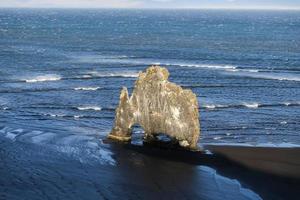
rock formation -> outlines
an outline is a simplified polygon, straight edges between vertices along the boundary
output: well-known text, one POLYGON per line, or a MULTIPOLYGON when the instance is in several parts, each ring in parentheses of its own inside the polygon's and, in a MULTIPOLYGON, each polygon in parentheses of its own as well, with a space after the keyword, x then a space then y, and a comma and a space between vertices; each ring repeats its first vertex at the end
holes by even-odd
POLYGON ((181 146, 191 149, 196 149, 200 131, 198 107, 198 102, 195 94, 191 90, 183 89, 179 86, 168 81, 169 73, 167 69, 159 66, 151 66, 144 72, 140 72, 132 93, 130 98, 128 94, 127 88, 123 88, 120 95, 119 107, 116 110, 115 122, 114 127, 108 137, 112 139, 123 141, 127 141, 131 140, 132 129, 131 127, 136 124, 140 125, 145 132, 144 139, 149 140, 155 139, 156 136, 160 134, 165 134, 171 138, 177 140, 181 146))

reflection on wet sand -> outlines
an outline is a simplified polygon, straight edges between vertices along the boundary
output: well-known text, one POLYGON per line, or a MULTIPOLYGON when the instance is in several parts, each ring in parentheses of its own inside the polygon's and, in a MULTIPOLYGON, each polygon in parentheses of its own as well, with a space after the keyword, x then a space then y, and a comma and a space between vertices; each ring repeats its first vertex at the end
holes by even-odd
MULTIPOLYGON (((145 145, 144 146, 127 144, 128 145, 112 144, 112 150, 115 154, 116 161, 121 168, 120 169, 126 180, 138 185, 148 191, 147 195, 157 195, 167 197, 178 197, 182 199, 225 199, 263 199, 280 199, 288 197, 291 199, 295 198, 300 193, 296 187, 298 180, 294 180, 282 178, 251 170, 232 162, 221 156, 196 152, 190 152, 182 150, 170 150, 158 148, 157 146, 145 145), (152 188, 149 192, 146 188, 152 188)), ((136 187, 132 187, 131 190, 136 187)))
POLYGON ((285 199, 296 199, 300 192, 297 188, 299 181, 280 178, 247 169, 220 156, 198 152, 192 152, 180 149, 168 149, 168 147, 159 147, 148 144, 141 144, 137 142, 133 144, 122 144, 106 141, 90 146, 91 141, 76 143, 69 141, 64 143, 65 149, 71 148, 72 153, 60 150, 59 143, 33 143, 29 140, 22 140, 21 136, 13 140, 1 136, 0 141, 1 145, 0 154, 0 197, 4 199, 42 199, 46 197, 50 199, 101 199, 125 199, 206 199, 210 200, 227 199, 270 199, 274 200, 285 199), (109 154, 109 159, 113 162, 107 162, 106 154, 109 154))

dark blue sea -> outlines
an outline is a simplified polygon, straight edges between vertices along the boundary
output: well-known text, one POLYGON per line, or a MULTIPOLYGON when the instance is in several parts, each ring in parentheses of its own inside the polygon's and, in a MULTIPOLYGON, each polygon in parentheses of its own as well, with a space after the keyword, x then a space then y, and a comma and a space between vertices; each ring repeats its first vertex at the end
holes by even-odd
MULTIPOLYGON (((197 95, 200 107, 201 136, 199 144, 212 143, 239 143, 247 145, 288 146, 300 145, 300 13, 296 11, 182 10, 129 10, 35 9, 0 9, 0 149, 3 161, 1 172, 7 180, 15 180, 7 185, 2 179, 2 187, 14 194, 19 194, 22 180, 22 176, 26 176, 27 186, 35 188, 35 179, 25 174, 32 171, 30 161, 40 166, 33 176, 42 177, 44 175, 61 177, 55 163, 65 159, 88 166, 96 164, 114 166, 118 164, 109 145, 102 142, 113 126, 115 109, 119 100, 120 89, 125 85, 131 91, 139 71, 145 70, 150 64, 159 64, 170 71, 170 80, 186 88, 190 88, 197 95), (16 167, 14 172, 5 171, 5 164, 16 167), (6 163, 3 155, 11 158, 6 163), (53 170, 43 167, 50 164, 53 170), (16 184, 13 188, 10 184, 16 184)), ((40 187, 35 197, 42 197, 49 191, 49 199, 55 194, 65 194, 63 190, 45 181, 48 189, 43 192, 44 187, 40 187)), ((141 130, 137 129, 133 131, 136 137, 142 137, 141 130)), ((67 187, 81 187, 78 181, 67 187)), ((74 193, 73 196, 63 196, 70 199, 74 197, 85 198, 74 193)), ((34 197, 29 189, 25 197, 34 197)), ((13 199, 19 196, 5 196, 13 199)))

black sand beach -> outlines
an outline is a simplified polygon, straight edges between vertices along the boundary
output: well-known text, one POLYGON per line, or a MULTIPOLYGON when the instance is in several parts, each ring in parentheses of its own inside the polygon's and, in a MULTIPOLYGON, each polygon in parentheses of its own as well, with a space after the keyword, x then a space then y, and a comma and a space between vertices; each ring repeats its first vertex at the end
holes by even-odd
POLYGON ((283 177, 295 178, 300 179, 300 147, 270 147, 258 146, 258 147, 238 145, 225 145, 219 144, 221 145, 204 145, 205 149, 207 149, 217 154, 223 155, 231 160, 253 169, 283 177))
MULTIPOLYGON (((209 199, 213 200, 220 199, 268 199, 272 200, 289 199, 298 199, 300 194, 299 187, 299 179, 286 178, 257 171, 244 167, 221 156, 202 152, 192 152, 181 150, 161 148, 150 145, 137 145, 112 143, 106 140, 106 145, 113 154, 115 165, 85 163, 71 159, 54 151, 49 151, 45 154, 45 149, 40 146, 13 142, 6 139, 1 139, 0 159, 0 199, 121 199, 209 199), (22 155, 16 151, 23 151, 22 155)), ((292 148, 289 153, 299 152, 299 149, 292 148)), ((277 161, 281 162, 282 157, 278 156, 277 161)), ((275 150, 280 156, 281 149, 275 150)))

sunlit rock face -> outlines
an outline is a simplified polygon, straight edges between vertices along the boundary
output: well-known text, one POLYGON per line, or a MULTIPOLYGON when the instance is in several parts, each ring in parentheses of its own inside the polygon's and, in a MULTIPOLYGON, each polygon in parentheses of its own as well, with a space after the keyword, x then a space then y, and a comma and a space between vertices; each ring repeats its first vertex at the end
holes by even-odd
POLYGON ((131 127, 136 124, 140 125, 145 131, 144 139, 150 141, 156 138, 157 135, 161 134, 165 134, 173 139, 178 141, 181 146, 191 149, 196 149, 200 131, 198 107, 198 102, 195 94, 191 90, 183 89, 179 86, 168 81, 169 73, 167 69, 159 66, 151 66, 144 72, 140 72, 132 94, 129 98, 127 88, 123 88, 120 95, 120 100, 118 108, 116 110, 115 122, 114 127, 108 137, 112 139, 123 141, 128 141, 131 139, 132 129, 131 127))

